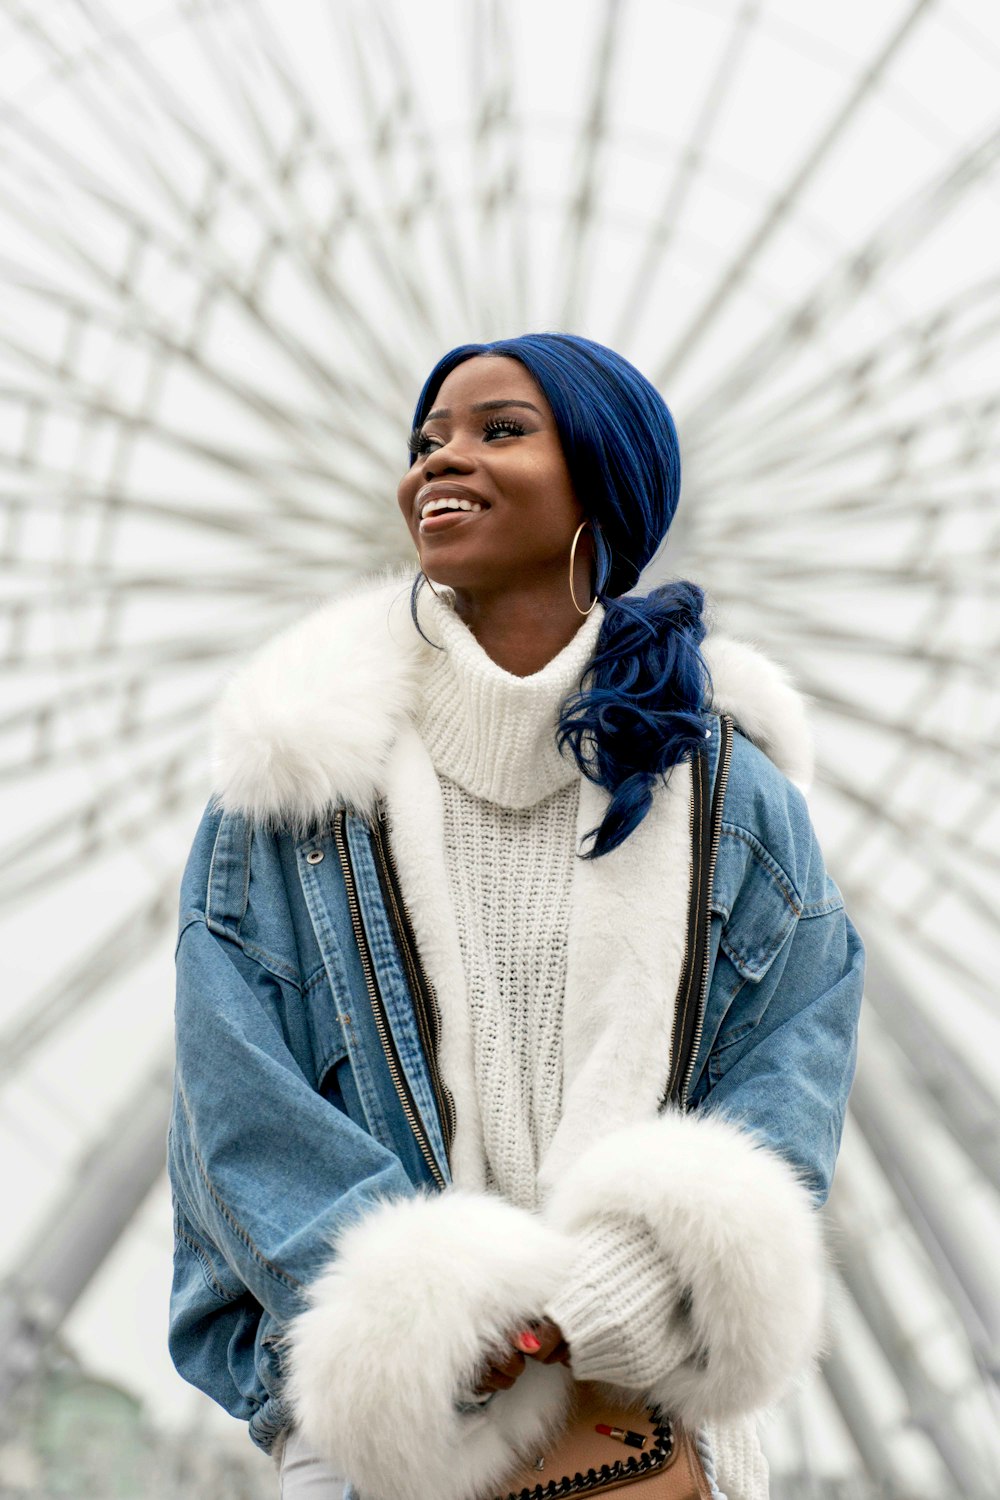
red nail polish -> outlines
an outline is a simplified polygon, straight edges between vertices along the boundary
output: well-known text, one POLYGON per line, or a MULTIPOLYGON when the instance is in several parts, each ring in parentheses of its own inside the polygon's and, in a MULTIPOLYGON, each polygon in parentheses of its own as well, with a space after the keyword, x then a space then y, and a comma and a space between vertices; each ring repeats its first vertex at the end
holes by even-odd
POLYGON ((529 1331, 522 1331, 518 1336, 520 1342, 525 1352, 534 1352, 541 1348, 540 1340, 534 1334, 529 1331))

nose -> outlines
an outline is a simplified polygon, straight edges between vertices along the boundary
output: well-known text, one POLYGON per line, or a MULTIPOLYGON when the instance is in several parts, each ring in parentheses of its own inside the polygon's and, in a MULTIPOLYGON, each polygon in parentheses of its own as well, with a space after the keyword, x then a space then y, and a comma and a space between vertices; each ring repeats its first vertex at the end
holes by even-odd
POLYGON ((454 438, 429 452, 425 457, 423 465, 424 472, 428 481, 432 480, 441 474, 456 468, 467 473, 474 466, 470 458, 463 455, 454 438))

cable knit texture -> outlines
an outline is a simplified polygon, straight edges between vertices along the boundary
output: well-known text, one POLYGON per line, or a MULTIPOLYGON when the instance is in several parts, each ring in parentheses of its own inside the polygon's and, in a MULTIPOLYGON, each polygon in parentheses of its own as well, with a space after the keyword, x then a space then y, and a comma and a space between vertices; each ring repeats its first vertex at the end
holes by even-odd
POLYGON ((475 798, 446 778, 442 778, 446 848, 461 850, 462 861, 449 864, 455 875, 452 888, 472 1017, 473 1050, 486 1153, 484 1185, 523 1207, 538 1208, 537 1172, 540 1160, 558 1125, 562 1102, 561 1030, 578 780, 527 810, 506 809, 475 798))
MULTIPOLYGON (((555 730, 563 700, 576 689, 596 646, 604 609, 598 602, 566 647, 538 672, 520 679, 493 662, 455 611, 453 591, 438 585, 440 597, 421 600, 421 622, 429 638, 445 648, 434 655, 414 720, 441 784, 450 897, 454 906, 471 1017, 476 1091, 482 1120, 486 1186, 521 1208, 540 1208, 537 1168, 555 1133, 562 1107, 562 1033, 569 919, 580 774, 573 756, 557 751, 555 730)), ((576 1237, 577 1255, 557 1294, 544 1308, 568 1337, 576 1378, 605 1380, 633 1393, 647 1389, 660 1374, 700 1355, 685 1313, 684 1289, 642 1220, 610 1212, 591 1221, 576 1237)), ((753 1420, 722 1424, 713 1433, 721 1487, 732 1500, 760 1500, 767 1492, 753 1420)))
POLYGON ((598 602, 569 643, 540 671, 522 679, 495 664, 454 610, 452 590, 442 590, 443 600, 428 601, 426 634, 442 646, 430 668, 416 723, 441 782, 449 881, 469 993, 476 1081, 484 1134, 486 1185, 522 1208, 538 1208, 537 1169, 558 1125, 562 1103, 562 1019, 575 831, 580 779, 575 760, 556 749, 555 729, 563 699, 577 687, 596 646, 604 607, 598 602))

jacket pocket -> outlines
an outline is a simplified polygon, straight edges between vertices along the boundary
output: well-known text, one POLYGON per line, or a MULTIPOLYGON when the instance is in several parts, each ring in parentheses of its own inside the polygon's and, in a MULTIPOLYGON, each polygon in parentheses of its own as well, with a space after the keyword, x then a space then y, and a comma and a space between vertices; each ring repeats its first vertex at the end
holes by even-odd
POLYGON ((221 1304, 228 1304, 244 1293, 245 1289, 215 1248, 204 1239, 183 1213, 175 1196, 173 1206, 175 1286, 182 1283, 196 1269, 205 1288, 221 1304))
POLYGON ((722 1018, 709 1060, 709 1077, 716 1082, 725 1070, 727 1050, 737 1045, 756 1027, 765 1009, 770 986, 761 985, 776 958, 790 938, 802 912, 802 901, 788 877, 760 842, 746 830, 724 823, 713 888, 712 910, 723 919, 712 987, 722 994, 722 1018))
POLYGON ((305 1012, 308 1017, 310 1043, 316 1090, 325 1097, 337 1092, 337 1073, 349 1050, 343 1028, 351 1018, 340 1013, 324 967, 320 966, 304 985, 303 996, 305 1012))

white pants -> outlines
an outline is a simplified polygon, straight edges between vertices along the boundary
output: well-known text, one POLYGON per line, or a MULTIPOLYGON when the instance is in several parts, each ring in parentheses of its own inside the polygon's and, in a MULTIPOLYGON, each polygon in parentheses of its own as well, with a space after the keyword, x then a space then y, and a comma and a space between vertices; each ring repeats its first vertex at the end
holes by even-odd
POLYGON ((307 1446, 296 1428, 292 1427, 287 1432, 278 1458, 279 1486, 279 1500, 342 1500, 346 1482, 334 1473, 330 1466, 307 1446))

